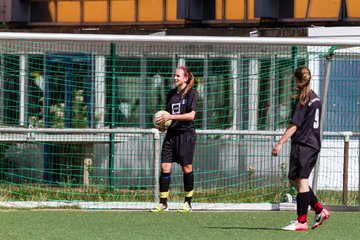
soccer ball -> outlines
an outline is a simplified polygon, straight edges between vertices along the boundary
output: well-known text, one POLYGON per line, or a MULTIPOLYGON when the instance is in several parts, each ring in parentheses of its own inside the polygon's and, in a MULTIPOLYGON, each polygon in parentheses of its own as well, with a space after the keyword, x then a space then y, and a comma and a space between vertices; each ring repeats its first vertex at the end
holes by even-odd
POLYGON ((170 126, 172 121, 170 120, 169 120, 164 123, 158 123, 154 120, 163 114, 170 115, 170 113, 164 110, 159 110, 161 111, 156 112, 153 117, 153 123, 155 127, 156 128, 160 131, 165 131, 170 126))

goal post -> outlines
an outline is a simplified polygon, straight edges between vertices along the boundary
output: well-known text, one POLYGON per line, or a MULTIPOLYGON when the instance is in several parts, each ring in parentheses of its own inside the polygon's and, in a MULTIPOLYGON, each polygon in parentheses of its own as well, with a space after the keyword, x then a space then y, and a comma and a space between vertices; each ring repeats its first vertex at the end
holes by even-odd
MULTIPOLYGON (((174 87, 172 77, 176 66, 185 65, 193 72, 199 99, 195 122, 197 139, 194 162, 195 186, 194 209, 208 209, 251 208, 249 204, 278 204, 284 201, 283 196, 290 192, 287 177, 290 142, 286 143, 278 157, 271 157, 271 149, 287 127, 293 103, 294 85, 290 77, 297 66, 307 65, 312 73, 312 87, 324 101, 323 144, 319 159, 320 164, 311 180, 321 199, 327 205, 359 206, 359 128, 360 62, 359 39, 303 38, 272 38, 114 35, 13 33, 0 33, 0 165, 1 197, 4 205, 9 202, 52 202, 78 204, 85 208, 109 208, 145 209, 157 200, 161 145, 164 135, 153 128, 152 119, 154 113, 165 108, 167 92, 174 87), (326 57, 335 45, 331 68, 327 68, 326 57)), ((182 170, 174 164, 171 169, 170 203, 183 202, 182 170)))

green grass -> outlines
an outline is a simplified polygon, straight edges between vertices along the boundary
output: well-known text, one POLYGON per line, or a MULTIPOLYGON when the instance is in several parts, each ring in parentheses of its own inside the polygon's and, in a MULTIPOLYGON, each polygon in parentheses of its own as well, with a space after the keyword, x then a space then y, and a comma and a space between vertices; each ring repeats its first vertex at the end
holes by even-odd
MULTIPOLYGON (((34 239, 38 240, 45 239, 57 240, 64 239, 104 239, 108 240, 112 239, 159 240, 187 239, 196 240, 202 239, 211 240, 245 239, 250 240, 264 239, 269 240, 289 240, 324 239, 328 240, 349 239, 359 239, 360 233, 360 213, 338 212, 332 212, 330 217, 319 229, 302 232, 287 232, 279 230, 295 218, 296 212, 206 212, 178 213, 174 212, 162 213, 138 212, 110 211, 52 210, 0 210, 0 216, 1 222, 0 239, 5 240, 25 239, 29 240, 34 239)), ((312 221, 313 213, 309 217, 309 222, 312 221)))

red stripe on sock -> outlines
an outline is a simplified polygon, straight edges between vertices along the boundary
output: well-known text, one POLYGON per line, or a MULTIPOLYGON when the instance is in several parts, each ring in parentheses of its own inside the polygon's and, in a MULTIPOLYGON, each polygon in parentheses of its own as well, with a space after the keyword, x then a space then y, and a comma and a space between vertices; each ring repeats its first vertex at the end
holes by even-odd
POLYGON ((313 206, 315 207, 313 207, 316 214, 322 213, 321 212, 323 209, 323 207, 321 203, 319 202, 318 202, 313 206))
POLYGON ((299 221, 297 222, 303 223, 307 222, 307 214, 302 215, 298 216, 297 220, 299 221))

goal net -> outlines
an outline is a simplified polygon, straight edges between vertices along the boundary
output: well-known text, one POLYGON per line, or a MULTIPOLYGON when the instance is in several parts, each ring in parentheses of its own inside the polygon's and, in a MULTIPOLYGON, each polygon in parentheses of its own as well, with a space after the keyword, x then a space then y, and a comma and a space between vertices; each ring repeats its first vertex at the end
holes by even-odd
MULTIPOLYGON (((281 203, 285 194, 294 194, 287 181, 288 162, 290 143, 286 143, 278 157, 271 157, 271 150, 286 128, 290 117, 293 102, 294 86, 291 77, 295 67, 307 65, 312 73, 312 89, 322 98, 326 98, 324 120, 323 146, 316 174, 311 177, 322 201, 330 205, 358 205, 359 169, 360 61, 359 42, 348 40, 289 38, 240 38, 161 36, 127 36, 3 33, 0 37, 0 159, 1 203, 5 206, 27 206, 31 203, 58 206, 66 203, 87 208, 109 208, 146 209, 157 201, 161 145, 164 135, 153 128, 152 120, 154 113, 165 108, 167 92, 173 87, 173 73, 177 66, 187 66, 195 76, 195 88, 200 96, 195 120, 197 139, 193 168, 195 176, 194 209, 226 209, 237 204, 281 203), (324 97, 324 83, 329 83, 324 97)), ((173 163, 169 201, 176 204, 183 201, 183 175, 180 167, 173 163)))

